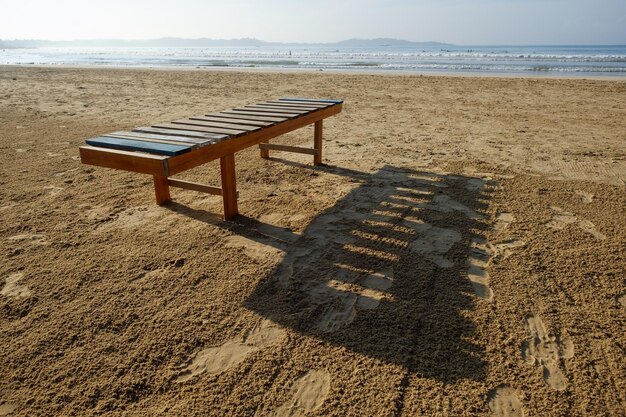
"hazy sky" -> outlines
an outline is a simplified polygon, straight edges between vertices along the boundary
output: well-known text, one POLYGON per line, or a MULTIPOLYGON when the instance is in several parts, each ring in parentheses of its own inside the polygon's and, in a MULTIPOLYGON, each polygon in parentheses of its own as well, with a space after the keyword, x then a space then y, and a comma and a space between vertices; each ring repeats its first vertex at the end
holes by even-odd
POLYGON ((14 0, 0 0, 0 39, 41 39, 64 40, 113 38, 122 39, 144 39, 169 36, 192 38, 230 38, 253 37, 268 41, 329 42, 352 38, 392 37, 416 41, 437 41, 461 44, 626 44, 626 0, 359 0, 266 0, 262 1, 228 0, 217 1, 205 0, 50 0, 42 1, 14 0))

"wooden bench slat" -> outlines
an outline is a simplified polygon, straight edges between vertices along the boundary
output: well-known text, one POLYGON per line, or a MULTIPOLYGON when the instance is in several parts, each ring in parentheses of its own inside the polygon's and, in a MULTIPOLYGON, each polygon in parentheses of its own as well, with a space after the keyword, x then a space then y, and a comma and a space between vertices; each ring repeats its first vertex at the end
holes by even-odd
POLYGON ((309 113, 305 111, 303 112, 293 111, 281 110, 277 110, 269 109, 265 107, 249 106, 243 107, 238 107, 232 110, 241 111, 249 111, 257 113, 270 114, 274 114, 279 116, 292 117, 301 116, 299 115, 309 113))
MULTIPOLYGON (((185 119, 184 124, 192 124, 204 126, 235 130, 236 131, 241 131, 248 132, 258 130, 261 128, 257 126, 230 125, 225 123, 203 120, 201 116, 195 117, 196 116, 185 119)), ((181 123, 184 121, 175 121, 173 123, 181 123)))
POLYGON ((325 103, 319 103, 307 102, 307 103, 299 101, 279 100, 272 100, 267 102, 267 103, 274 104, 281 104, 300 107, 300 106, 305 107, 325 108, 333 105, 335 104, 325 103))
POLYGON ((281 122, 285 121, 290 119, 286 117, 272 117, 265 115, 261 116, 257 113, 244 112, 240 112, 232 110, 228 110, 220 113, 219 114, 225 117, 240 119, 253 120, 258 121, 281 122))
POLYGON ((119 131, 111 133, 102 136, 110 136, 115 137, 119 136, 129 138, 137 138, 148 139, 158 141, 160 140, 170 142, 193 145, 202 145, 206 144, 215 143, 209 139, 201 139, 177 136, 172 136, 157 134, 139 132, 119 131))
POLYGON ((309 103, 307 102, 320 103, 339 104, 343 104, 343 100, 323 99, 296 98, 286 97, 284 98, 280 98, 279 101, 291 101, 304 102, 309 103))
POLYGON ((253 131, 257 130, 271 124, 267 123, 263 125, 253 125, 241 123, 236 123, 232 120, 222 119, 218 119, 210 118, 202 116, 193 116, 188 119, 193 120, 202 121, 208 125, 217 127, 232 128, 240 130, 253 131))
POLYGON ((234 110, 241 110, 246 111, 251 110, 265 112, 273 113, 277 113, 291 115, 298 115, 305 114, 310 112, 310 110, 294 110, 279 108, 271 108, 263 106, 257 105, 247 105, 242 108, 237 108, 234 110))
POLYGON ((91 146, 130 151, 137 151, 161 155, 172 156, 176 156, 190 151, 191 147, 187 145, 176 145, 153 142, 146 142, 137 140, 116 138, 103 136, 89 139, 85 142, 91 146))
POLYGON ((271 109, 285 110, 298 111, 316 111, 321 108, 316 107, 296 106, 285 104, 264 103, 260 103, 256 106, 271 109))
POLYGON ((224 117, 224 115, 216 116, 206 115, 201 119, 205 119, 218 122, 222 122, 235 124, 262 127, 267 127, 276 123, 274 122, 267 122, 254 120, 244 119, 236 118, 238 119, 233 119, 228 117, 224 117))
POLYGON ((299 116, 298 114, 293 114, 273 113, 269 113, 258 111, 251 109, 246 109, 242 110, 238 109, 228 111, 229 114, 235 114, 251 116, 265 117, 269 117, 278 118, 278 121, 284 121, 299 116))
POLYGON ((249 117, 238 115, 229 114, 224 111, 220 113, 209 113, 204 116, 211 118, 227 119, 229 123, 230 122, 236 123, 257 124, 263 123, 263 126, 269 126, 273 125, 278 122, 270 120, 260 120, 256 117, 249 117))
POLYGON ((209 128, 211 132, 232 135, 238 135, 246 132, 246 130, 239 129, 225 128, 216 127, 201 121, 186 119, 180 119, 182 120, 177 120, 170 122, 173 124, 179 125, 196 127, 197 126, 209 128))
POLYGON ((201 145, 194 143, 168 140, 164 139, 147 138, 145 137, 129 135, 119 134, 107 134, 101 136, 106 137, 122 139, 128 139, 141 141, 146 142, 160 143, 167 144, 176 145, 189 146, 192 150, 197 148, 201 145))
MULTIPOLYGON (((163 124, 154 125, 153 128, 168 129, 175 130, 194 131, 198 132, 215 133, 222 133, 224 132, 217 132, 213 130, 218 128, 211 128, 199 126, 195 126, 187 124, 165 123, 161 123, 163 124)), ((230 137, 237 136, 233 134, 225 134, 230 137)))
POLYGON ((204 133, 196 131, 163 129, 152 127, 139 127, 134 129, 133 128, 133 132, 153 133, 172 136, 195 138, 216 141, 222 140, 227 138, 229 136, 217 134, 204 133))

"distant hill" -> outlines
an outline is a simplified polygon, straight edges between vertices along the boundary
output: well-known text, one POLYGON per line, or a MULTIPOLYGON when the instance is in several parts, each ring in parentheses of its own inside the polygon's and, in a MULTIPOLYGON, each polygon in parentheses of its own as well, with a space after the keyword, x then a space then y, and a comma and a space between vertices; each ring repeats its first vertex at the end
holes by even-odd
POLYGON ((415 42, 404 40, 388 38, 364 39, 352 39, 331 43, 291 43, 269 42, 253 38, 227 39, 216 39, 204 38, 190 39, 169 37, 155 39, 141 40, 126 40, 108 39, 61 41, 37 40, 0 40, 0 48, 28 48, 51 47, 201 47, 224 46, 277 46, 300 45, 321 45, 333 47, 369 47, 392 46, 398 47, 407 46, 419 47, 428 46, 449 46, 450 44, 435 42, 415 42))
POLYGON ((221 46, 254 46, 267 44, 267 42, 249 38, 235 39, 214 39, 204 38, 194 39, 172 38, 157 38, 159 39, 136 40, 101 39, 91 40, 56 41, 44 40, 0 40, 0 43, 5 45, 5 47, 22 48, 55 47, 156 47, 166 47, 221 46))
POLYGON ((442 46, 452 46, 451 44, 436 42, 416 42, 391 38, 376 38, 374 39, 351 39, 338 42, 332 45, 348 47, 379 47, 383 46, 404 47, 414 47, 435 46, 433 47, 442 46))

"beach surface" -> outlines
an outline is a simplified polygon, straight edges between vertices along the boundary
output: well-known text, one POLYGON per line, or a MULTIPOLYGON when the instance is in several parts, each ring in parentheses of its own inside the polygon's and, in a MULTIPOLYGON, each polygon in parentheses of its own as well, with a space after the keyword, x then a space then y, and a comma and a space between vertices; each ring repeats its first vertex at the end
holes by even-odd
MULTIPOLYGON (((625 416, 626 407, 626 81, 306 73, 0 67, 0 416, 101 415, 267 416, 625 416), (150 176, 82 165, 77 151, 87 138, 284 96, 339 98, 345 100, 343 112, 324 121, 324 167, 313 167, 311 156, 275 152, 265 161, 253 147, 236 155, 240 218, 230 222, 221 221, 222 199, 175 188, 171 205, 157 207, 150 176)), ((184 173, 181 178, 219 186, 219 163, 213 162, 184 173)), ((272 142, 312 147, 313 128, 305 127, 272 142)))

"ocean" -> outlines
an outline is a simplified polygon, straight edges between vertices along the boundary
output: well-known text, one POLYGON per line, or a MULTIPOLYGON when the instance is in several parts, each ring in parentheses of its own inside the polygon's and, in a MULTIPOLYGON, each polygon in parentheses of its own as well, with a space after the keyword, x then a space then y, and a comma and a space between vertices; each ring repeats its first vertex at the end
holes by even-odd
POLYGON ((341 47, 321 45, 283 45, 279 46, 219 47, 52 47, 25 49, 0 49, 0 64, 11 65, 98 66, 154 68, 213 68, 217 67, 240 68, 260 68, 284 70, 330 70, 358 72, 452 73, 495 74, 548 74, 570 76, 626 76, 626 45, 614 46, 452 46, 404 47, 383 45, 374 47, 341 47))

